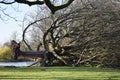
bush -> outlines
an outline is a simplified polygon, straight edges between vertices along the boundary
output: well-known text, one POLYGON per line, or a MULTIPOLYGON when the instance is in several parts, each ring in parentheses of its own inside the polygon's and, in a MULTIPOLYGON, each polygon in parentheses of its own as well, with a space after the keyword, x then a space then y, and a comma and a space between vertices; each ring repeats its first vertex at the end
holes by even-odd
POLYGON ((12 60, 12 52, 10 48, 6 46, 2 47, 0 49, 0 61, 8 61, 12 60))

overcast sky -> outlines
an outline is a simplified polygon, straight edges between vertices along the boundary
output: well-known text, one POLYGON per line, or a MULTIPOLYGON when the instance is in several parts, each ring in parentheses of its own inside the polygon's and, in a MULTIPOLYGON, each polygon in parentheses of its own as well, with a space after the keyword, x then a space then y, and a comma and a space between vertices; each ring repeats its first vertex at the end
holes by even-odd
POLYGON ((11 7, 11 5, 7 5, 6 7, 6 5, 2 5, 0 4, 0 17, 3 17, 1 18, 5 20, 1 20, 0 18, 0 45, 10 40, 12 35, 13 35, 13 33, 17 32, 18 36, 19 34, 19 39, 21 36, 20 32, 22 31, 22 28, 19 26, 23 24, 22 23, 21 21, 23 21, 24 15, 28 13, 26 12, 32 12, 30 11, 34 10, 35 6, 30 7, 27 5, 19 4, 15 3, 17 4, 13 4, 11 7), (10 16, 10 17, 8 17, 6 15, 5 16, 1 10, 4 9, 6 9, 3 11, 7 14, 10 14, 10 16), (14 18, 17 20, 19 21, 16 21, 12 18, 14 18), (11 18, 9 18, 11 17, 13 17, 11 18))

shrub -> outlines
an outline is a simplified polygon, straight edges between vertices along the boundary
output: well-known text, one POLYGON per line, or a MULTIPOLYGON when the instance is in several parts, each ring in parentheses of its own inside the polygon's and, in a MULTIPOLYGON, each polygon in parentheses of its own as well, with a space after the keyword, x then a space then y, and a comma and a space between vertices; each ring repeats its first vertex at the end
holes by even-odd
POLYGON ((12 60, 12 52, 10 48, 6 46, 2 47, 0 49, 0 61, 8 61, 12 60))

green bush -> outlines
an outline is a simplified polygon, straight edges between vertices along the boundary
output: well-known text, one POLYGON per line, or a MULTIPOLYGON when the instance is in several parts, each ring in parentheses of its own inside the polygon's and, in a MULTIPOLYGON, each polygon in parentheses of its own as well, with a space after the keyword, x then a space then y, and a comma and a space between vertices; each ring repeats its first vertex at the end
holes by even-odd
POLYGON ((12 60, 12 52, 10 48, 6 46, 2 47, 0 49, 0 61, 8 61, 12 60))

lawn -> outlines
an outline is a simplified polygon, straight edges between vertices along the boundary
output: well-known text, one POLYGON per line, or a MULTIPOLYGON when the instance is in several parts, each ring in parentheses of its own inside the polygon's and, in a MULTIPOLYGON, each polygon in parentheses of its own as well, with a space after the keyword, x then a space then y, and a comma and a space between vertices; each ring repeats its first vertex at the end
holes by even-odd
POLYGON ((120 70, 116 69, 104 68, 96 68, 80 67, 28 67, 30 68, 26 67, 12 68, 6 68, 0 67, 0 80, 120 80, 120 70))

